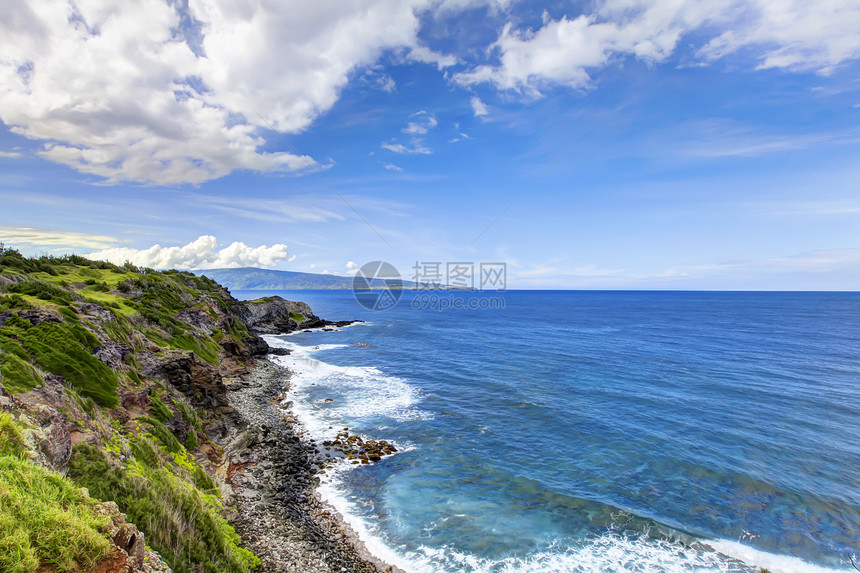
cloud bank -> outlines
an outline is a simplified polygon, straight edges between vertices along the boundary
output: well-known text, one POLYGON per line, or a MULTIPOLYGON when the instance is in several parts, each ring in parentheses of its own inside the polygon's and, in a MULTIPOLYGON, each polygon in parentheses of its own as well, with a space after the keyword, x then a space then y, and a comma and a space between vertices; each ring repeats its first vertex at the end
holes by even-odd
POLYGON ((157 244, 142 250, 118 247, 105 249, 85 255, 88 259, 103 260, 120 265, 127 261, 139 266, 161 269, 199 269, 257 267, 270 267, 287 258, 287 246, 282 244, 268 246, 250 247, 241 242, 235 242, 226 247, 220 249, 215 236, 205 235, 181 247, 163 247, 157 244))
POLYGON ((50 246, 96 248, 103 248, 117 243, 120 239, 105 235, 94 235, 83 233, 40 229, 29 227, 0 227, 0 241, 10 244, 21 244, 39 246, 50 246))
POLYGON ((0 119, 15 133, 44 143, 40 156, 114 183, 129 181, 157 184, 201 183, 243 169, 265 172, 287 172, 307 169, 315 160, 289 153, 263 151, 264 137, 272 137, 268 126, 285 133, 297 133, 334 105, 354 68, 374 63, 385 49, 409 48, 414 59, 448 66, 450 61, 418 44, 419 12, 428 4, 423 0, 381 0, 345 3, 333 0, 304 3, 299 10, 294 4, 273 2, 236 3, 225 0, 143 0, 136 2, 49 0, 8 0, 0 16, 0 119))
MULTIPOLYGON (((270 127, 287 134, 301 132, 334 105, 353 74, 376 64, 387 51, 402 55, 402 61, 435 66, 457 85, 469 87, 481 84, 538 97, 545 88, 558 85, 581 89, 592 86, 592 73, 630 57, 655 65, 665 63, 682 46, 694 41, 689 65, 705 65, 734 54, 753 67, 827 73, 860 55, 860 2, 848 0, 597 0, 586 13, 546 14, 536 30, 515 27, 516 2, 493 0, 323 0, 300 4, 269 1, 235 2, 228 0, 140 0, 132 3, 109 0, 6 0, 0 16, 0 121, 13 132, 41 143, 38 155, 113 184, 130 181, 157 185, 198 184, 244 169, 259 172, 301 172, 316 167, 314 158, 263 148, 274 136, 270 127), (507 21, 484 58, 478 51, 446 56, 421 43, 422 21, 454 16, 482 5, 490 7, 489 25, 507 21)), ((383 147, 397 154, 429 154, 430 149, 419 143, 386 142, 383 147)), ((403 131, 418 138, 434 127, 414 120, 403 131)), ((486 116, 486 107, 477 96, 470 99, 475 116, 486 116)), ((394 79, 382 75, 378 90, 394 91, 394 79)), ((14 158, 16 152, 2 152, 2 157, 14 158)))
POLYGON ((537 97, 543 88, 554 85, 566 85, 576 89, 590 87, 590 71, 598 70, 628 56, 652 64, 664 63, 676 50, 682 40, 695 32, 709 39, 694 52, 695 64, 706 64, 749 48, 754 55, 756 68, 779 68, 792 71, 815 71, 826 74, 842 63, 860 56, 860 3, 853 0, 822 0, 815 2, 799 0, 605 0, 591 13, 552 19, 545 12, 543 26, 536 31, 515 29, 509 21, 491 48, 499 63, 481 65, 455 75, 454 81, 465 86, 488 83, 502 90, 513 90, 537 97))

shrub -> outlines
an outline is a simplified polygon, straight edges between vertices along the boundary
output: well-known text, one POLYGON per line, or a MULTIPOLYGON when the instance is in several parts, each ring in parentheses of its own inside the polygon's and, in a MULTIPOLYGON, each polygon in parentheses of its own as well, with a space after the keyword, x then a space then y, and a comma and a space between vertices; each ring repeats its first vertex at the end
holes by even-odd
POLYGON ((33 307, 28 303, 19 294, 13 294, 11 295, 0 295, 0 312, 14 311, 19 310, 28 310, 33 307))
POLYGON ((9 284, 6 288, 8 292, 22 294, 31 296, 63 306, 70 304, 73 299, 73 295, 68 291, 52 284, 36 280, 28 280, 9 284))
POLYGON ((98 340, 79 324, 46 322, 30 328, 4 329, 0 330, 0 336, 3 330, 12 330, 26 351, 43 370, 63 377, 84 396, 91 398, 98 404, 105 407, 113 407, 119 402, 115 391, 118 386, 118 381, 115 373, 90 353, 98 344, 98 340))

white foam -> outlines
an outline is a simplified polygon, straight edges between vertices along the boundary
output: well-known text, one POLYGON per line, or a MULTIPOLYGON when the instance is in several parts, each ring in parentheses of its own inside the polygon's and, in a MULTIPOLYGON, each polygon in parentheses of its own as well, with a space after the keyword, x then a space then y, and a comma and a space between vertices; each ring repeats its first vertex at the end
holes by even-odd
POLYGON ((321 361, 313 357, 316 353, 350 346, 345 344, 323 344, 312 346, 302 346, 280 337, 265 337, 270 346, 291 349, 290 355, 272 357, 276 362, 288 368, 292 373, 289 390, 284 400, 292 403, 292 411, 314 439, 321 440, 332 438, 336 432, 346 425, 365 420, 387 418, 397 422, 418 419, 429 419, 433 416, 415 406, 421 399, 420 391, 399 377, 388 375, 374 367, 338 366, 321 361), (330 403, 323 403, 318 399, 311 398, 310 393, 314 386, 326 388, 343 397, 330 403))
POLYGON ((766 568, 772 573, 831 573, 848 571, 851 569, 834 569, 813 564, 796 557, 775 554, 759 550, 737 542, 726 540, 715 540, 706 542, 720 552, 748 563, 753 563, 760 567, 766 568))

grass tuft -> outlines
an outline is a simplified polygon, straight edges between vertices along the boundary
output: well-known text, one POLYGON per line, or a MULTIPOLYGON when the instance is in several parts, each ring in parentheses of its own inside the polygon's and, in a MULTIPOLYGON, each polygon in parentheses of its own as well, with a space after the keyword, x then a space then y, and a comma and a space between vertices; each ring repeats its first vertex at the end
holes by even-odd
POLYGON ((41 567, 51 567, 60 572, 66 572, 89 569, 109 553, 111 546, 106 536, 110 518, 96 515, 92 507, 95 502, 70 481, 29 461, 20 432, 11 417, 0 413, 0 571, 7 573, 32 573, 41 567))

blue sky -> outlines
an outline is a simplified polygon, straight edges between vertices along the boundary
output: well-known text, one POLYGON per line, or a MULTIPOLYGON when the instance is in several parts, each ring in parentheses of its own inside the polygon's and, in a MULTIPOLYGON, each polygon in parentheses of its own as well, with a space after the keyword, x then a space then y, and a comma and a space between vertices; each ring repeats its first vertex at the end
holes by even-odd
POLYGON ((156 1, 137 2, 13 0, 0 18, 0 240, 29 254, 74 252, 159 267, 255 266, 346 275, 368 260, 389 260, 409 279, 414 262, 507 262, 509 288, 581 288, 858 290, 860 274, 860 5, 856 1, 732 0, 607 0, 591 2, 443 1, 290 2, 156 1))

